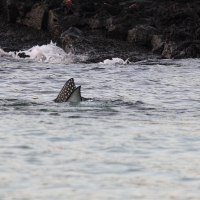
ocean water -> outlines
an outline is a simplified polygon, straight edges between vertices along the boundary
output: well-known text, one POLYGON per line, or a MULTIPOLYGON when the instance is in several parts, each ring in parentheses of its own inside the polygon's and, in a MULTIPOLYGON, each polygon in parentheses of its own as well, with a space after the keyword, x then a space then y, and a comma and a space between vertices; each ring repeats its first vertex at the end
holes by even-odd
POLYGON ((147 60, 135 63, 129 63, 116 57, 111 61, 107 60, 96 64, 84 64, 78 62, 88 58, 84 56, 65 54, 53 44, 40 47, 34 47, 26 52, 31 58, 22 59, 18 58, 17 54, 0 51, 0 190, 0 200, 7 200, 107 200, 158 200, 200 200, 200 63, 200 59, 174 60, 147 60), (75 80, 76 86, 82 85, 82 96, 89 99, 76 104, 67 102, 58 104, 53 101, 66 81, 72 76, 75 80))

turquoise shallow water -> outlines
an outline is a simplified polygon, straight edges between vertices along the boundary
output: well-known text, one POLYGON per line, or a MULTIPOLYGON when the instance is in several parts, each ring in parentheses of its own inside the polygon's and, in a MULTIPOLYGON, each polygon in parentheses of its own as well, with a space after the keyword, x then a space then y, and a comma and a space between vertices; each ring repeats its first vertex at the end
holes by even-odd
POLYGON ((200 105, 200 92, 199 88, 200 82, 200 60, 166 61, 145 61, 128 65, 76 64, 60 64, 40 63, 28 60, 20 60, 3 57, 0 61, 0 186, 0 200, 20 200, 24 199, 35 200, 98 200, 102 199, 107 200, 137 199, 150 200, 160 199, 165 200, 173 199, 177 200, 200 199, 200 105), (53 102, 65 82, 71 77, 75 78, 76 85, 82 85, 82 95, 90 100, 78 104, 68 103, 57 104, 53 102))

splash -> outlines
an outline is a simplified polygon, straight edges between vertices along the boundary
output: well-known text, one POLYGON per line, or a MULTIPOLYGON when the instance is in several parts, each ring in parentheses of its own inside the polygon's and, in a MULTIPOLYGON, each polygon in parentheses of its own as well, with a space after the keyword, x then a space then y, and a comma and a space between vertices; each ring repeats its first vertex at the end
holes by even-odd
POLYGON ((14 52, 10 52, 8 53, 3 50, 0 48, 0 57, 14 57, 15 55, 15 53, 14 52))
POLYGON ((102 62, 99 63, 102 64, 120 64, 124 65, 129 63, 129 59, 125 60, 124 60, 120 58, 113 58, 110 60, 111 59, 107 59, 102 62))
POLYGON ((56 43, 51 42, 50 44, 39 46, 37 45, 26 51, 22 51, 22 53, 24 53, 29 56, 30 56, 29 59, 35 60, 40 62, 53 63, 69 63, 82 62, 87 60, 87 56, 81 55, 76 55, 72 53, 67 53, 62 49, 60 47, 56 46, 56 43))
POLYGON ((87 56, 83 55, 76 55, 72 53, 67 53, 62 49, 60 47, 56 46, 56 43, 50 42, 50 44, 39 46, 38 45, 31 48, 27 50, 23 51, 15 52, 11 52, 7 53, 0 49, 0 57, 4 56, 8 56, 20 59, 23 57, 19 55, 23 55, 24 59, 28 59, 33 60, 40 62, 51 63, 73 63, 86 61, 88 58, 87 56))

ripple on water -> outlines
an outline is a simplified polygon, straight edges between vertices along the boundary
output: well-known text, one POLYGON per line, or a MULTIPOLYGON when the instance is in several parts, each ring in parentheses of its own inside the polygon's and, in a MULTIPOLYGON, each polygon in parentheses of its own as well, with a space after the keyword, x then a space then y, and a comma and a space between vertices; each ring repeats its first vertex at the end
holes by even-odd
POLYGON ((0 186, 3 191, 0 195, 0 199, 16 200, 27 199, 33 200, 54 199, 112 199, 119 200, 123 199, 164 200, 174 199, 179 200, 188 199, 199 200, 200 170, 199 158, 200 153, 199 120, 200 113, 199 104, 199 60, 190 60, 144 61, 128 65, 70 64, 54 64, 4 58, 0 58, 1 77, 0 100, 0 178, 0 186), (78 104, 66 103, 57 104, 53 101, 65 82, 71 77, 75 78, 76 85, 82 85, 82 95, 88 99, 78 104))

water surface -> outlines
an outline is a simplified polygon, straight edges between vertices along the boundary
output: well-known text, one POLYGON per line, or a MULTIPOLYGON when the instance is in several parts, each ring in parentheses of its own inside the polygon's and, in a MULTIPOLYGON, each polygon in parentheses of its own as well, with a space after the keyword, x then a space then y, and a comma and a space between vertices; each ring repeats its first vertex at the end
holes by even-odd
POLYGON ((62 64, 40 63, 35 61, 1 57, 0 62, 0 190, 0 199, 7 200, 64 200, 68 199, 73 200, 125 200, 133 199, 152 200, 158 199, 167 200, 177 200, 200 199, 200 105, 200 81, 200 60, 184 60, 144 61, 128 65, 78 64, 62 64), (66 102, 58 104, 53 102, 65 82, 71 77, 75 79, 76 85, 82 85, 82 95, 90 100, 75 104, 66 102))

